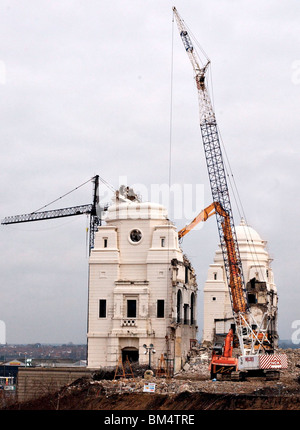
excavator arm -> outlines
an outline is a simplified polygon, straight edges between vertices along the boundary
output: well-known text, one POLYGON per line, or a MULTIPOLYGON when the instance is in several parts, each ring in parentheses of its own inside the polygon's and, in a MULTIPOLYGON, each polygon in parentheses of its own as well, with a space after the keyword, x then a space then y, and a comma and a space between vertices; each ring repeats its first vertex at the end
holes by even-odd
POLYGON ((201 222, 207 221, 206 220, 215 213, 215 204, 213 203, 204 209, 187 225, 178 232, 178 238, 181 239, 197 225, 201 222))
POLYGON ((181 239, 197 225, 201 222, 205 222, 208 218, 217 213, 223 218, 222 226, 224 239, 226 246, 229 266, 230 280, 229 284, 232 300, 233 309, 235 313, 241 313, 245 314, 248 310, 248 304, 244 293, 242 277, 239 268, 231 226, 229 214, 223 209, 221 204, 217 202, 214 202, 204 209, 187 225, 178 232, 178 238, 181 239))

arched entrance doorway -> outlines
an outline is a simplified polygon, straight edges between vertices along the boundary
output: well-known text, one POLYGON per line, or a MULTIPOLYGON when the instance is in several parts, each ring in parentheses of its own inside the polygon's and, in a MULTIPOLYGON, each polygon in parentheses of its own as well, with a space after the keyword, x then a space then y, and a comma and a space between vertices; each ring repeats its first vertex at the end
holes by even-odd
POLYGON ((127 356, 128 358, 128 359, 131 363, 138 362, 139 360, 139 352, 137 348, 133 347, 126 347, 122 349, 122 361, 123 363, 126 359, 127 356))

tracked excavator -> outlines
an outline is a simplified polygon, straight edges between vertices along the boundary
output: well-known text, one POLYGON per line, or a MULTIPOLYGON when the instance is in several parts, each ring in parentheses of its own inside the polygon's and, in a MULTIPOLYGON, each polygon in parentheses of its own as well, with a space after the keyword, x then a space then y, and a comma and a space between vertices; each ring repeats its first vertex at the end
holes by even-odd
POLYGON ((219 375, 229 377, 233 380, 239 380, 247 376, 264 376, 268 379, 279 379, 281 369, 287 368, 287 358, 285 354, 276 353, 272 340, 268 338, 268 329, 271 323, 272 317, 267 310, 258 323, 252 313, 248 302, 235 228, 225 170, 216 119, 205 80, 210 63, 209 59, 206 57, 204 65, 197 55, 186 27, 176 8, 172 7, 181 39, 191 62, 195 75, 195 80, 198 93, 200 125, 213 202, 206 208, 189 224, 178 232, 179 240, 200 222, 205 221, 211 216, 215 214, 217 223, 224 265, 234 321, 235 333, 231 329, 227 335, 223 345, 214 345, 210 366, 211 378, 215 378, 219 375), (236 336, 238 340, 239 353, 233 357, 233 341, 236 336))

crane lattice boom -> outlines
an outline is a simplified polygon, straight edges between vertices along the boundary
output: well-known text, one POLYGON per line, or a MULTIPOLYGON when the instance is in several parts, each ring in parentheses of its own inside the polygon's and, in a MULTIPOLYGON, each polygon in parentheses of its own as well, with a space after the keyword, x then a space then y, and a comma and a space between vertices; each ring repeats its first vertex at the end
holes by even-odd
MULTIPOLYGON (((212 215, 211 210, 215 210, 219 235, 231 304, 241 352, 238 362, 235 358, 222 355, 213 358, 211 364, 214 372, 225 367, 235 369, 239 367, 249 370, 254 362, 257 369, 262 369, 258 355, 263 351, 272 352, 275 346, 268 340, 268 329, 271 318, 266 310, 258 324, 249 307, 236 233, 221 148, 217 124, 213 108, 205 82, 206 74, 210 62, 206 56, 206 65, 200 67, 201 60, 197 57, 190 37, 186 28, 175 7, 173 9, 181 38, 185 49, 192 64, 195 75, 195 80, 198 94, 200 121, 200 126, 204 149, 213 203, 195 218, 190 225, 186 227, 179 233, 183 236, 197 223, 205 220, 212 215)), ((286 366, 286 357, 280 357, 276 355, 277 366, 282 367, 286 366)), ((273 364, 268 364, 266 368, 272 368, 273 364)), ((265 354, 261 354, 262 360, 265 354)), ((230 335, 227 340, 230 341, 230 335)))
POLYGON ((28 222, 46 220, 64 217, 74 216, 79 215, 86 214, 90 216, 89 241, 89 252, 94 246, 94 236, 96 231, 99 225, 101 225, 101 220, 99 212, 99 176, 97 175, 92 179, 94 183, 93 202, 92 204, 81 205, 65 208, 46 211, 36 211, 31 213, 5 217, 0 223, 4 225, 28 222))
POLYGON ((180 35, 185 49, 188 55, 193 67, 198 94, 200 119, 200 126, 204 148, 212 196, 214 204, 218 205, 223 210, 216 210, 216 216, 220 241, 224 262, 227 280, 231 297, 233 312, 248 312, 248 303, 244 283, 242 265, 240 257, 231 205, 227 183, 216 119, 207 88, 205 84, 205 75, 210 62, 208 61, 204 67, 200 67, 200 60, 196 54, 191 39, 185 26, 175 7, 173 9, 180 35), (242 300, 243 306, 236 306, 232 294, 237 294, 237 289, 241 290, 238 293, 242 300), (230 235, 230 254, 228 251, 228 238, 230 235))
POLYGON ((24 214, 12 216, 5 217, 0 223, 5 225, 17 223, 24 222, 53 219, 62 217, 78 215, 83 214, 90 214, 92 210, 92 204, 86 204, 88 205, 83 205, 66 208, 39 212, 33 212, 28 214, 24 214))

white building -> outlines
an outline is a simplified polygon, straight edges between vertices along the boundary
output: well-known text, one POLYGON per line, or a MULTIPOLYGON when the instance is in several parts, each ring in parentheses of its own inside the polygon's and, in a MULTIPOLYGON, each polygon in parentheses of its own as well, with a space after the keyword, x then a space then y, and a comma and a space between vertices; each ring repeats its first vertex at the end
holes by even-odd
POLYGON ((190 348, 190 340, 196 338, 196 311, 197 287, 193 270, 178 244, 178 236, 175 226, 169 221, 164 206, 152 203, 142 203, 136 200, 121 201, 116 198, 116 202, 107 209, 104 225, 99 227, 95 235, 95 244, 90 256, 89 265, 88 340, 88 352, 87 365, 90 369, 105 366, 116 366, 120 357, 148 365, 149 358, 143 345, 154 345, 156 355, 151 358, 153 364, 156 364, 162 353, 176 372, 184 363, 190 348))
MULTIPOLYGON (((236 227, 236 232, 243 269, 243 273, 246 286, 248 301, 253 315, 259 324, 262 319, 262 315, 268 310, 272 318, 270 326, 269 335, 273 337, 276 346, 278 341, 277 324, 277 291, 274 280, 271 264, 271 259, 266 249, 267 242, 263 240, 255 230, 249 226, 242 220, 239 226, 236 227)), ((213 342, 218 335, 225 335, 233 325, 233 316, 221 249, 219 245, 219 249, 216 252, 213 264, 209 266, 207 278, 204 288, 204 312, 203 341, 213 342)))

